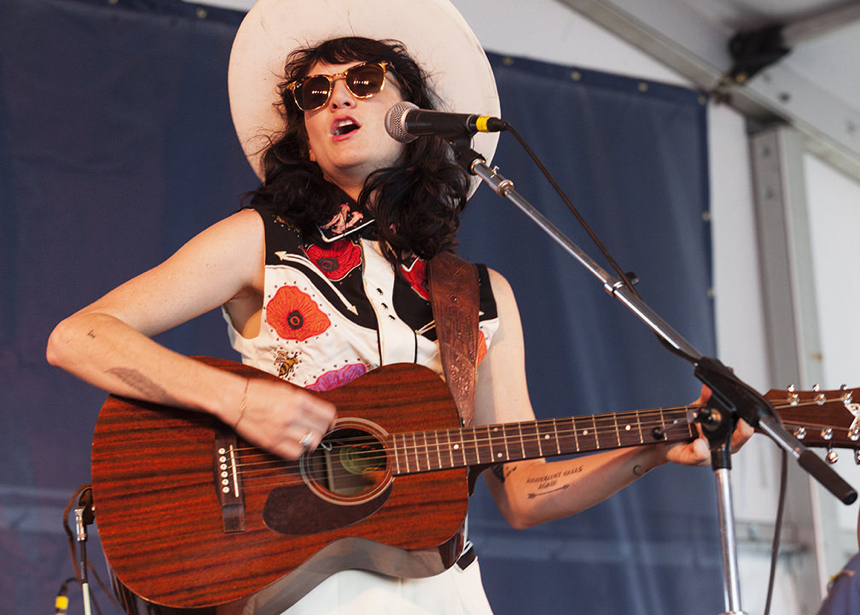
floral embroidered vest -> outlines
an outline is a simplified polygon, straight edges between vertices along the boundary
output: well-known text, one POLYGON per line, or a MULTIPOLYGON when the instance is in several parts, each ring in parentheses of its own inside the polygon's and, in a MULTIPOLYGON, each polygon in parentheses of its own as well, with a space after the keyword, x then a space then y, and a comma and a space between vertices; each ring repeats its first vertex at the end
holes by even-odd
MULTIPOLYGON (((375 220, 346 202, 339 213, 313 237, 307 236, 264 209, 257 210, 264 222, 266 247, 265 286, 261 331, 253 340, 241 337, 225 312, 231 344, 245 363, 306 388, 321 391, 342 386, 378 366, 400 362, 419 363, 442 375, 442 368, 430 304, 425 261, 414 258, 397 276, 373 239, 375 220)), ((481 359, 498 326, 497 314, 486 267, 479 265, 480 289, 480 330, 485 342, 481 352, 481 359)))

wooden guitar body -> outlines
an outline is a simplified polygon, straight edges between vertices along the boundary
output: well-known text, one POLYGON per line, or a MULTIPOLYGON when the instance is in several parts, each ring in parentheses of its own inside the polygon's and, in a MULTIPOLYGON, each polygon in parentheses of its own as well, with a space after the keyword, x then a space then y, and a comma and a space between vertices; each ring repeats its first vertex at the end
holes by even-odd
MULTIPOLYGON (((299 464, 284 462, 239 442, 235 448, 243 473, 242 482, 244 530, 225 532, 225 510, 235 503, 221 504, 213 467, 217 434, 226 430, 212 416, 112 397, 105 403, 96 425, 92 454, 93 494, 100 539, 126 610, 130 613, 239 613, 251 595, 258 603, 270 597, 281 611, 336 571, 355 568, 373 570, 393 576, 418 577, 434 575, 452 566, 462 550, 461 530, 467 512, 468 490, 465 468, 397 477, 380 491, 346 504, 328 502, 309 489, 299 464)), ((359 418, 391 431, 418 431, 459 427, 458 414, 444 383, 433 372, 414 366, 394 366, 373 372, 351 384, 321 395, 338 406, 340 417, 359 418)), ((232 362, 216 362, 219 367, 240 371, 250 377, 271 377, 232 362)))

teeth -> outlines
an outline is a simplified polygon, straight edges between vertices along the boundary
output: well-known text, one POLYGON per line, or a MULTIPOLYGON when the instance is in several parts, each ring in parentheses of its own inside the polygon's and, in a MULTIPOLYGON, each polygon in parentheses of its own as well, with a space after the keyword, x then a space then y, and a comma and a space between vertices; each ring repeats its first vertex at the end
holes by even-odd
POLYGON ((344 134, 349 131, 357 129, 359 127, 351 120, 341 120, 336 123, 334 129, 333 134, 337 136, 344 134))

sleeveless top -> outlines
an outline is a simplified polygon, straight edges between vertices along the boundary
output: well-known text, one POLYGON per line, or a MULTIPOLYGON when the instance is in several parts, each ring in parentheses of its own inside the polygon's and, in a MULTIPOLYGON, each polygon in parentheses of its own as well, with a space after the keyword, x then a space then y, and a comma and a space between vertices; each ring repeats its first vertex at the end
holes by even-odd
MULTIPOLYGON (((245 363, 310 390, 325 391, 344 385, 377 367, 399 362, 415 363, 428 367, 444 378, 430 301, 426 262, 417 258, 404 265, 399 275, 382 255, 375 237, 375 220, 348 200, 337 216, 310 238, 263 207, 256 209, 264 222, 266 247, 263 310, 260 333, 252 339, 241 337, 224 309, 230 342, 245 363)), ((348 570, 331 575, 283 615, 353 615, 389 613, 399 615, 492 615, 482 585, 477 560, 463 569, 458 564, 433 578, 399 579, 359 570, 348 570)), ((478 264, 480 297, 479 333, 485 343, 479 347, 479 359, 483 359, 499 323, 487 268, 478 264)), ((251 600, 244 613, 270 609, 251 600)))
MULTIPOLYGON (((323 391, 341 386, 380 366, 401 362, 416 363, 428 367, 441 376, 443 372, 429 297, 426 261, 416 258, 404 266, 399 276, 382 254, 374 237, 375 223, 372 217, 358 210, 354 203, 344 203, 340 212, 330 223, 319 229, 319 235, 310 238, 264 209, 258 210, 264 222, 266 247, 263 311, 260 334, 252 339, 243 338, 234 327, 225 311, 231 345, 241 356, 244 363, 273 374, 304 388, 323 391)), ((498 317, 486 267, 479 264, 480 312, 479 331, 485 343, 479 350, 479 359, 483 358, 498 326, 498 317)))

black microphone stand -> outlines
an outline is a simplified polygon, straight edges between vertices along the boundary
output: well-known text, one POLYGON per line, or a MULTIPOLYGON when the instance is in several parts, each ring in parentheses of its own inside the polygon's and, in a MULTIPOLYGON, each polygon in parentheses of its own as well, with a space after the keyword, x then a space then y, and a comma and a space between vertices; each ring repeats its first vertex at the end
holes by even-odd
POLYGON ((512 202, 592 274, 602 281, 605 290, 625 305, 649 327, 668 348, 695 366, 695 376, 709 387, 712 393, 708 408, 697 415, 696 420, 700 423, 711 448, 711 464, 715 474, 721 539, 725 611, 722 615, 746 615, 741 609, 735 528, 730 480, 731 460, 731 438, 736 422, 741 418, 762 431, 781 447, 795 457, 800 465, 843 503, 851 505, 857 498, 857 492, 821 459, 784 429, 773 407, 767 399, 737 377, 717 359, 704 356, 678 334, 635 294, 628 285, 618 278, 609 275, 555 226, 514 190, 513 183, 499 174, 496 168, 490 169, 482 156, 470 148, 470 139, 451 141, 456 161, 470 173, 481 178, 500 196, 512 202))

